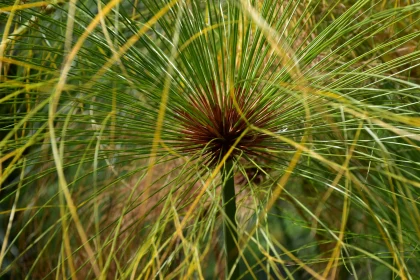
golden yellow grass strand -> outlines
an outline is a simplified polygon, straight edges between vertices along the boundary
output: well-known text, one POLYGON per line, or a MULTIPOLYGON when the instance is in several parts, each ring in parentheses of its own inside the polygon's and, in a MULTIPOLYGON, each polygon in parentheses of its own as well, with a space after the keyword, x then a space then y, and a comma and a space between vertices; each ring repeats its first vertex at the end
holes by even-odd
POLYGON ((16 11, 21 10, 38 7, 43 7, 49 4, 51 4, 51 2, 44 1, 40 1, 40 2, 29 3, 17 5, 9 6, 0 8, 0 13, 5 12, 16 11))
MULTIPOLYGON (((10 14, 9 15, 8 19, 4 28, 4 31, 2 39, 0 46, 0 58, 2 58, 4 57, 4 53, 7 45, 8 40, 7 40, 10 30, 11 26, 15 13, 17 5, 18 4, 20 0, 16 0, 13 6, 11 6, 10 14)), ((2 70, 3 69, 2 64, 2 60, 0 60, 0 83, 3 79, 2 70)))
MULTIPOLYGON (((75 224, 78 233, 82 241, 84 248, 89 256, 89 260, 93 268, 96 277, 100 278, 100 270, 95 261, 94 253, 90 245, 85 231, 84 230, 77 213, 77 209, 71 197, 65 177, 62 164, 62 159, 59 154, 56 138, 54 124, 55 113, 57 108, 61 93, 66 83, 67 75, 70 70, 71 65, 76 55, 89 35, 99 23, 101 18, 111 11, 112 8, 122 0, 113 0, 103 8, 92 21, 78 40, 67 56, 66 61, 64 65, 56 88, 51 97, 49 105, 48 125, 50 134, 51 145, 55 164, 59 180, 59 185, 64 194, 71 215, 75 224)), ((67 29, 66 34, 68 37, 71 33, 67 29)), ((74 21, 74 17, 69 17, 69 21, 74 21)), ((72 2, 73 8, 75 5, 75 1, 72 2)), ((67 36, 66 41, 70 40, 67 36)))
MULTIPOLYGON (((347 223, 348 215, 348 195, 349 191, 346 187, 346 195, 344 195, 344 199, 343 208, 342 218, 340 230, 337 242, 330 259, 323 273, 323 277, 327 277, 334 263, 334 268, 332 274, 331 272, 332 277, 330 278, 335 279, 336 269, 337 268, 338 256, 340 252, 341 246, 343 246, 343 242, 345 227, 347 223)), ((358 129, 354 138, 351 146, 348 152, 345 160, 343 164, 343 168, 338 172, 329 189, 330 190, 334 190, 335 186, 339 183, 345 171, 348 172, 347 168, 349 164, 356 146, 358 140, 360 136, 361 130, 364 122, 360 122, 358 129)))
POLYGON ((2 267, 2 264, 5 256, 6 250, 8 244, 8 240, 12 226, 14 218, 16 212, 16 208, 20 193, 20 189, 24 178, 24 174, 26 165, 26 159, 23 159, 22 171, 21 171, 19 184, 15 195, 15 200, 12 207, 9 218, 9 221, 7 227, 6 232, 4 236, 2 245, 0 253, 0 267, 2 267))

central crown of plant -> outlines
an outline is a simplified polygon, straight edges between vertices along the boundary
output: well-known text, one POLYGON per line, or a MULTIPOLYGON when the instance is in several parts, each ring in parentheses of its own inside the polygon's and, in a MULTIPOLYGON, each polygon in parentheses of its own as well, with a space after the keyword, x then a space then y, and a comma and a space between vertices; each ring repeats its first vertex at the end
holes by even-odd
MULTIPOLYGON (((213 81, 207 89, 199 89, 187 97, 188 105, 182 110, 178 110, 177 119, 180 121, 182 137, 182 151, 191 154, 195 154, 203 158, 208 165, 213 165, 218 163, 250 125, 274 131, 278 128, 273 123, 275 116, 275 112, 270 108, 273 102, 265 100, 257 92, 239 87, 233 88, 234 100, 229 92, 222 92, 216 88, 213 81)), ((243 153, 250 155, 260 155, 266 145, 269 136, 249 128, 236 145, 229 157, 234 158, 243 153)))

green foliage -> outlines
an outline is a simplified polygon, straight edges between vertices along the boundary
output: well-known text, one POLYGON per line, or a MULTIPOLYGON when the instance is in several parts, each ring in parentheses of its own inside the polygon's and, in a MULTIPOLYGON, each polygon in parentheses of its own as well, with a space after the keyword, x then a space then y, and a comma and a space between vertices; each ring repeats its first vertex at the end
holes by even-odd
POLYGON ((0 275, 20 279, 56 278, 101 279, 110 278, 221 279, 225 274, 222 220, 232 215, 224 212, 221 187, 233 178, 220 176, 225 162, 232 162, 236 192, 239 257, 237 261, 242 279, 270 278, 285 279, 418 279, 420 254, 419 250, 420 124, 420 4, 407 1, 338 1, 328 4, 324 1, 229 0, 225 1, 119 1, 71 0, 51 3, 10 1, 0 4, 0 137, 0 275), (217 134, 216 124, 232 130, 226 134, 217 134), (226 145, 216 144, 227 136, 231 137, 226 145))

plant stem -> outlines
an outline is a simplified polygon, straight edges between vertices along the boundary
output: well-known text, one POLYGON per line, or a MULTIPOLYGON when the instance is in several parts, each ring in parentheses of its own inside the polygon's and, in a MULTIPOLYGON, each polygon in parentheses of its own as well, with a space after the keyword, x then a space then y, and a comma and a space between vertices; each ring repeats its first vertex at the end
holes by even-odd
POLYGON ((225 164, 222 174, 223 184, 223 199, 224 211, 226 215, 224 217, 224 236, 226 255, 226 278, 228 279, 229 274, 232 274, 231 279, 239 279, 239 265, 236 266, 232 272, 235 263, 238 258, 238 247, 234 241, 238 242, 237 226, 235 217, 236 215, 236 201, 234 181, 234 174, 232 169, 233 165, 232 160, 228 160, 225 164))

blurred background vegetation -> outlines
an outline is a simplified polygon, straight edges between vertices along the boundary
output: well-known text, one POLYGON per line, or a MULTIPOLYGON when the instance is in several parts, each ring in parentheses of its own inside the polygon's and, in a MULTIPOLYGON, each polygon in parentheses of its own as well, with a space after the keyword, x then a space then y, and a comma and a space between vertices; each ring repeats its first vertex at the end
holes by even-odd
POLYGON ((224 279, 226 273, 223 239, 222 177, 217 167, 208 164, 204 156, 207 146, 202 146, 193 138, 186 140, 185 114, 200 120, 208 117, 193 109, 204 105, 197 96, 216 93, 219 99, 229 99, 240 87, 257 105, 255 111, 272 115, 269 130, 249 124, 248 129, 266 135, 270 140, 249 151, 238 145, 234 166, 240 257, 237 262, 242 279, 420 279, 420 214, 419 210, 420 164, 420 2, 407 0, 342 0, 338 1, 234 0, 205 1, 71 0, 67 1, 2 0, 0 6, 0 279, 224 279))

